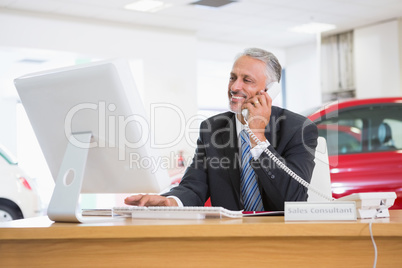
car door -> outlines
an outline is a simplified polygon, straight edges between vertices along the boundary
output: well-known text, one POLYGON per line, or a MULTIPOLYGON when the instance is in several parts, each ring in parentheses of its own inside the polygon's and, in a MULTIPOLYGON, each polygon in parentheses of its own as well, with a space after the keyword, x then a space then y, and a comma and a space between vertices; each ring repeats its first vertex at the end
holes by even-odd
POLYGON ((327 114, 315 121, 319 131, 319 135, 327 138, 333 196, 336 198, 358 192, 370 192, 393 191, 397 193, 397 200, 392 208, 397 209, 402 209, 402 103, 381 103, 350 107, 327 114))

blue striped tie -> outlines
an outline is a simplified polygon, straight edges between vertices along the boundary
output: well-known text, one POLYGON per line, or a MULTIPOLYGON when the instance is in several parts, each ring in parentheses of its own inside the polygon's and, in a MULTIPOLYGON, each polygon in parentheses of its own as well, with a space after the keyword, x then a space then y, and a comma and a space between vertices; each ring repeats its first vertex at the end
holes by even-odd
POLYGON ((248 133, 244 130, 240 131, 241 143, 241 165, 242 169, 241 174, 241 191, 244 204, 244 211, 263 211, 264 209, 257 181, 257 176, 251 166, 250 163, 252 156, 250 152, 250 145, 248 133))

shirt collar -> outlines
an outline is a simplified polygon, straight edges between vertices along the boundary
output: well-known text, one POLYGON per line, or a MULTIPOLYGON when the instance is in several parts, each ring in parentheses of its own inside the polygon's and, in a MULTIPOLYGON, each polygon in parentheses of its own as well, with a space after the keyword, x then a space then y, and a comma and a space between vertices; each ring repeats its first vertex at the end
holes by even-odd
POLYGON ((236 133, 238 138, 240 136, 240 132, 244 129, 245 129, 245 124, 244 126, 238 118, 237 119, 237 114, 235 114, 236 128, 236 133))

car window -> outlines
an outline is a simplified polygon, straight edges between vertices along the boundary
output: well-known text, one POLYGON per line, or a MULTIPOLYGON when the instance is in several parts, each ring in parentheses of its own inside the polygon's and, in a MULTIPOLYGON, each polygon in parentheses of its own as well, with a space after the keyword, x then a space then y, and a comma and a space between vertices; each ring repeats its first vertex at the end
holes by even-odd
POLYGON ((388 151, 402 149, 402 104, 374 104, 364 106, 348 108, 326 116, 327 119, 316 122, 320 136, 324 137, 327 141, 328 151, 328 155, 338 155, 354 153, 388 151))
POLYGON ((361 136, 363 123, 361 119, 351 120, 345 120, 338 118, 324 121, 318 125, 318 130, 319 136, 323 137, 327 140, 328 154, 331 155, 343 154, 352 153, 357 153, 362 151, 362 140, 361 136))

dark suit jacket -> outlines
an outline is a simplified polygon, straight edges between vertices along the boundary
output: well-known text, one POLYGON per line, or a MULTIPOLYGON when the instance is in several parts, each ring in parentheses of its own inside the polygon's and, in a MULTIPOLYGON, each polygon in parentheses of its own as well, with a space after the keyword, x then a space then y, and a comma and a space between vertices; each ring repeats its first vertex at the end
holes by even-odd
MULTIPOLYGON (((235 113, 227 112, 209 118, 201 123, 200 130, 200 135, 197 142, 197 148, 192 163, 187 169, 180 184, 169 192, 165 196, 173 195, 178 197, 185 206, 203 206, 206 200, 210 197, 212 206, 220 206, 232 210, 240 210, 244 208, 240 198, 240 173, 238 140, 236 132, 235 113)), ((267 147, 292 170, 305 180, 310 182, 314 164, 314 154, 317 143, 317 128, 310 120, 302 116, 277 107, 272 107, 270 122, 266 128, 265 135, 271 145, 267 147)), ((263 201, 264 209, 268 211, 284 210, 284 201, 305 201, 307 197, 307 189, 292 178, 274 164, 264 151, 258 160, 252 160, 251 164, 258 177, 258 182, 263 201)))

